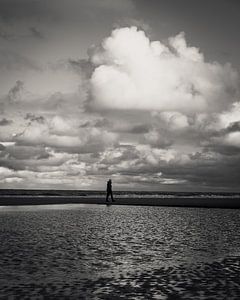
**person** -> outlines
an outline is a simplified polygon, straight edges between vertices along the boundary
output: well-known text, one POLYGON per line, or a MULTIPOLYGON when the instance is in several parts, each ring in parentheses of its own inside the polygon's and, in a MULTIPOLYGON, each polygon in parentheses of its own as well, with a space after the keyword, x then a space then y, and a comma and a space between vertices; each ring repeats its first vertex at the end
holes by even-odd
POLYGON ((114 202, 112 190, 112 182, 110 178, 107 183, 107 189, 106 202, 108 202, 108 197, 111 196, 112 203, 113 202, 114 202))

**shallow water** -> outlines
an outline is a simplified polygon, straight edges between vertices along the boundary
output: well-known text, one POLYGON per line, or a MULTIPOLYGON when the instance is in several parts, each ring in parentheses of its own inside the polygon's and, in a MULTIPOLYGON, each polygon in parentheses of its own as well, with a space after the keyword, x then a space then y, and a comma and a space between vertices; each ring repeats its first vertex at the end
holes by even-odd
POLYGON ((122 299, 121 297, 129 299, 208 299, 212 297, 216 299, 239 299, 240 295, 240 224, 240 210, 193 208, 85 205, 60 205, 5 207, 0 207, 0 298, 31 296, 36 298, 63 297, 83 299, 122 299))

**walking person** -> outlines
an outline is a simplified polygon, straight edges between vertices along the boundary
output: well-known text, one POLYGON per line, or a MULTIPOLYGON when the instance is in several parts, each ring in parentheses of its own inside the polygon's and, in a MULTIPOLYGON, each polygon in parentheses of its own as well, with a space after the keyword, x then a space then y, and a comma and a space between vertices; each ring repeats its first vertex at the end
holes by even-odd
POLYGON ((112 190, 112 182, 110 178, 107 183, 107 192, 106 190, 107 193, 106 198, 106 202, 109 202, 108 197, 111 196, 112 203, 113 202, 114 202, 112 190))

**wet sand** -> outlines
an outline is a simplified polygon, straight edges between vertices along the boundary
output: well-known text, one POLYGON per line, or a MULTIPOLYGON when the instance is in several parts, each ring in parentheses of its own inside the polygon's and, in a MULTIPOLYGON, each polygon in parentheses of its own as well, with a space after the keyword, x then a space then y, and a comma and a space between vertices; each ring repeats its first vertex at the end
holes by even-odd
POLYGON ((103 205, 48 205, 44 206, 23 206, 1 207, 0 212, 0 299, 137 299, 240 299, 240 212, 235 210, 192 208, 128 206, 120 205, 107 207, 103 205))
POLYGON ((161 268, 143 272, 120 274, 119 278, 103 277, 95 279, 85 278, 65 283, 61 281, 53 283, 38 284, 37 282, 31 282, 13 285, 7 285, 1 287, 0 296, 3 300, 10 297, 21 299, 25 297, 37 299, 55 299, 59 298, 72 299, 106 299, 110 300, 117 299, 166 299, 170 300, 183 299, 214 299, 218 300, 223 299, 239 299, 240 295, 240 279, 239 275, 240 269, 240 258, 227 258, 221 261, 190 266, 183 265, 176 267, 161 268))
POLYGON ((95 197, 73 196, 13 196, 7 195, 9 196, 0 196, 0 206, 15 205, 35 205, 58 204, 64 204, 77 203, 82 204, 121 205, 159 206, 176 206, 189 207, 230 208, 240 208, 240 197, 216 197, 212 198, 204 197, 185 197, 163 198, 153 198, 149 197, 145 198, 144 197, 138 198, 115 198, 116 202, 106 202, 104 197, 95 197))

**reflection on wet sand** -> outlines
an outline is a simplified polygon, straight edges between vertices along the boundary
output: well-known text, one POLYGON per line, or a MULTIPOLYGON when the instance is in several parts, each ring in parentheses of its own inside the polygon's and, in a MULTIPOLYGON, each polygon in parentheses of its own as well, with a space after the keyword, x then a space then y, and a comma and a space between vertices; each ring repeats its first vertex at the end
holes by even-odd
POLYGON ((239 210, 182 208, 158 207, 90 206, 74 206, 65 207, 54 207, 4 209, 0 211, 0 298, 46 298, 97 299, 240 299, 240 281, 239 277, 240 267, 240 237, 239 210))
POLYGON ((25 296, 32 297, 42 297, 47 298, 51 296, 55 298, 68 297, 76 299, 172 299, 239 299, 240 293, 240 280, 239 276, 240 268, 240 258, 228 258, 219 262, 207 263, 190 267, 183 266, 165 268, 163 267, 155 270, 143 272, 128 273, 124 275, 120 274, 118 278, 108 277, 103 277, 93 280, 87 278, 64 283, 64 280, 53 283, 47 283, 43 284, 35 282, 24 283, 11 286, 7 285, 2 286, 0 293, 0 298, 5 298, 16 295, 21 299, 25 296))

